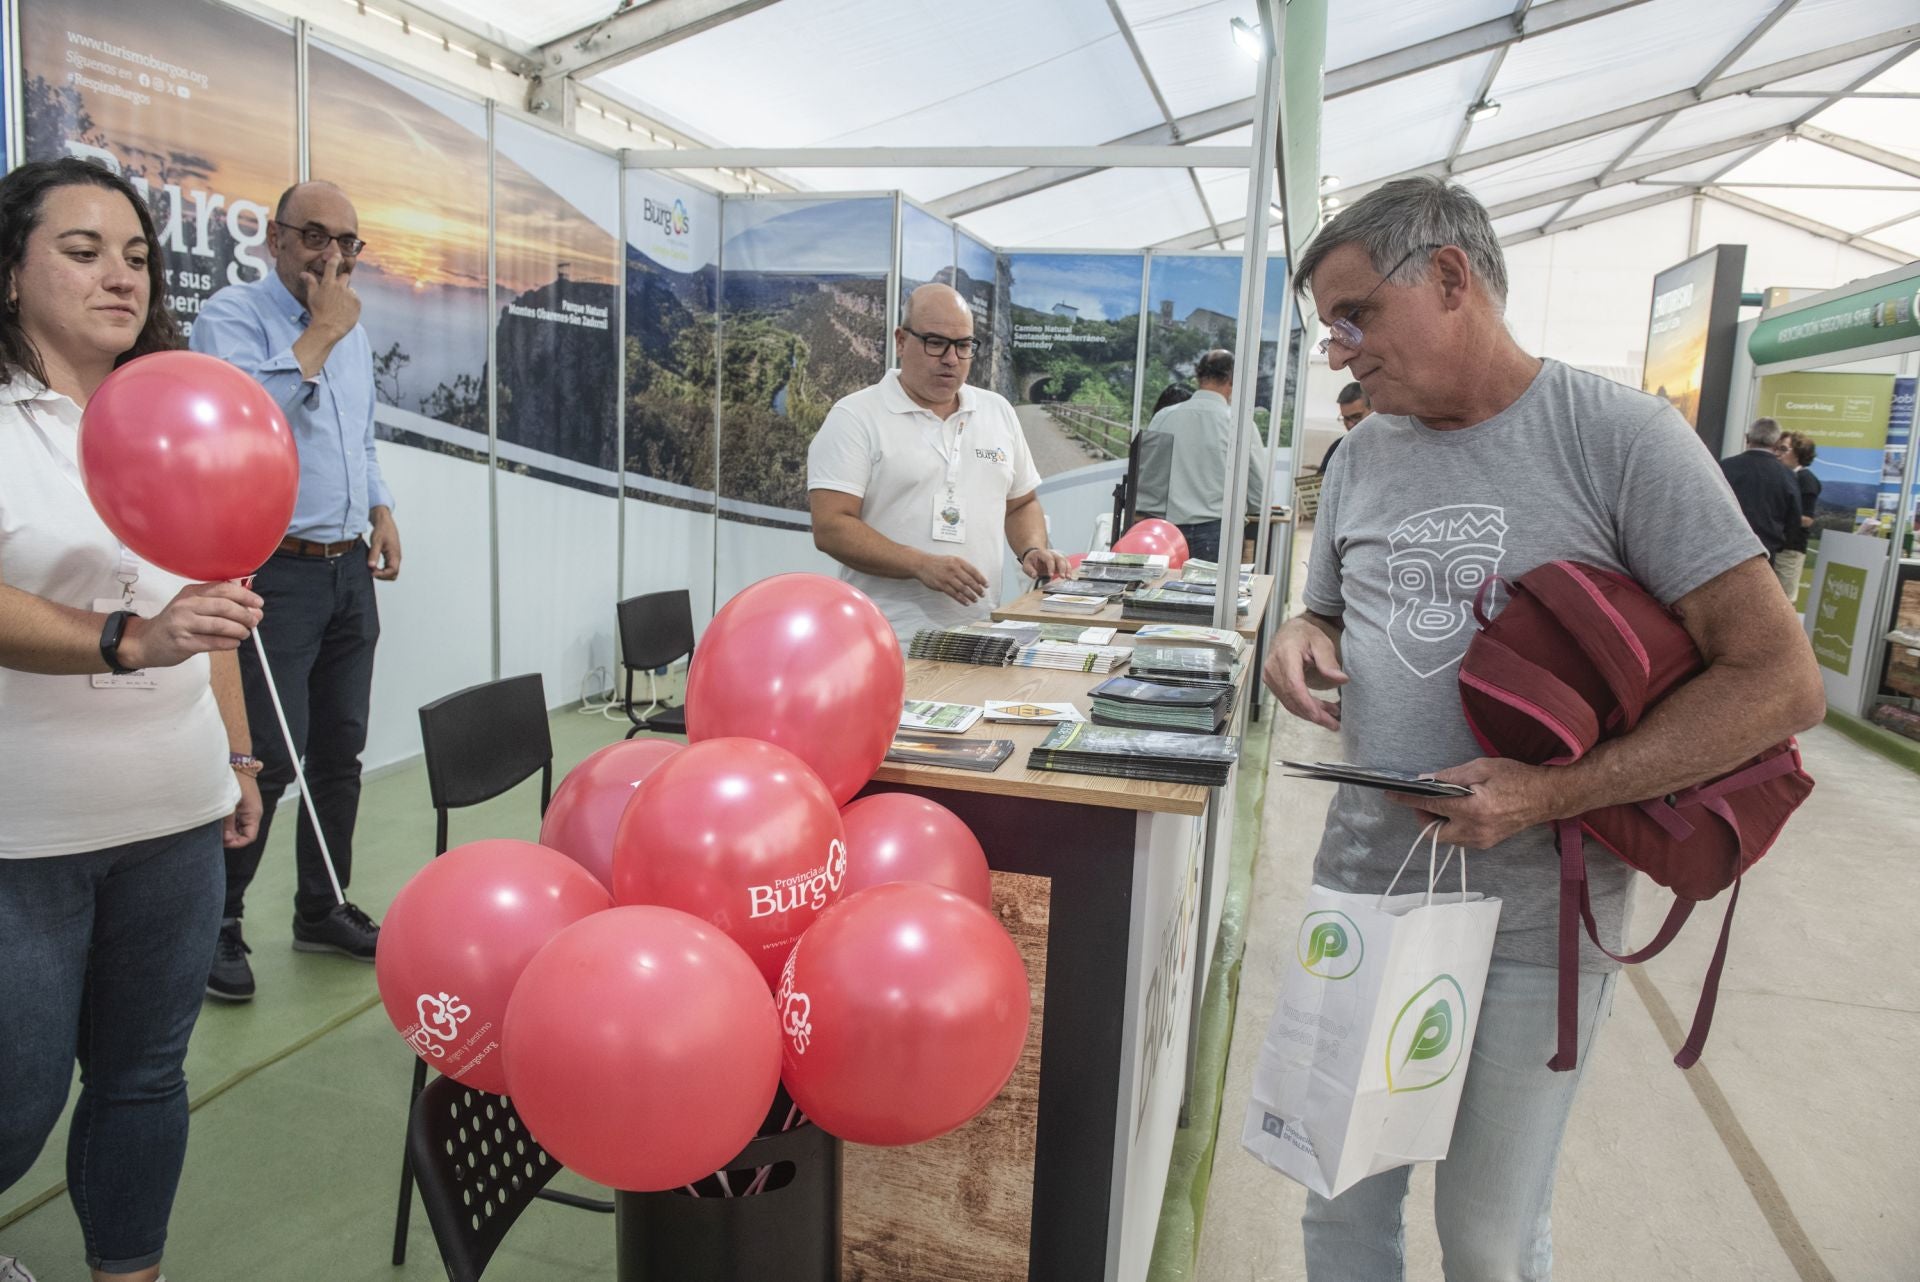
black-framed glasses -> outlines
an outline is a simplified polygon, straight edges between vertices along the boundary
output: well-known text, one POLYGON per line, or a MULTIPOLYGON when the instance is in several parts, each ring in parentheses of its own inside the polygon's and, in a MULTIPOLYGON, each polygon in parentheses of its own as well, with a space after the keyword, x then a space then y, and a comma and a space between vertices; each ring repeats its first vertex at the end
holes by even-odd
POLYGON ((1416 254, 1445 247, 1441 245, 1420 245, 1411 249, 1387 271, 1362 300, 1349 308, 1344 316, 1335 319, 1328 324, 1328 336, 1318 342, 1317 352, 1325 357, 1336 342, 1350 352, 1357 352, 1364 339, 1363 333, 1351 318, 1416 254))
POLYGON ((336 236, 317 226, 297 226, 275 219, 274 224, 296 234, 307 249, 316 251, 324 249, 329 242, 337 242, 344 257, 355 257, 365 249, 367 242, 350 233, 344 233, 336 236))
POLYGON ((930 356, 937 358, 944 357, 950 347, 962 361, 972 359, 979 345, 975 338, 970 337, 954 339, 943 335, 920 332, 903 325, 903 331, 921 340, 924 351, 930 356))

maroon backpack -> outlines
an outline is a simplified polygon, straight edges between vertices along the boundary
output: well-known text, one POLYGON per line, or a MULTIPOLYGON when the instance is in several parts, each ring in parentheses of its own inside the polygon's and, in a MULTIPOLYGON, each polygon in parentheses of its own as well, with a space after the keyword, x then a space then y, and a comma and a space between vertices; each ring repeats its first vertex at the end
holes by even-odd
MULTIPOLYGON (((1674 1062, 1685 1069, 1697 1061, 1709 1030, 1742 873, 1766 852, 1813 786, 1791 737, 1759 754, 1731 772, 1661 798, 1600 808, 1555 824, 1560 860, 1558 1048, 1548 1066, 1560 1072, 1576 1066, 1579 922, 1597 948, 1623 963, 1640 963, 1656 955, 1672 941, 1696 904, 1733 888, 1690 1034, 1674 1062), (1586 837, 1676 894, 1676 901, 1652 942, 1635 953, 1614 954, 1599 940, 1586 877, 1586 837)), ((1458 677, 1467 722, 1485 752, 1540 766, 1575 762, 1599 742, 1630 732, 1659 699, 1703 670, 1704 660, 1678 618, 1629 577, 1583 563, 1554 560, 1509 583, 1507 603, 1491 621, 1483 609, 1490 578, 1473 606, 1481 628, 1468 645, 1458 677)))

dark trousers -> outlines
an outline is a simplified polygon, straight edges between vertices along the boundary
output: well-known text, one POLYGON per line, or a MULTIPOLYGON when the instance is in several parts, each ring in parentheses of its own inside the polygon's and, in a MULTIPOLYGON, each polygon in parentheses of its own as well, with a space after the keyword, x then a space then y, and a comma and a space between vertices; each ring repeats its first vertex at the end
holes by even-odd
POLYGON ((1221 523, 1217 520, 1178 526, 1188 545, 1188 555, 1192 558, 1208 561, 1218 562, 1221 523))
MULTIPOLYGON (((361 754, 366 743, 374 654, 379 628, 372 576, 364 543, 332 560, 277 554, 256 574, 251 587, 265 601, 260 632, 342 890, 350 880, 353 836, 361 787, 361 754)), ((249 644, 238 651, 255 754, 264 762, 259 781, 264 810, 257 839, 245 848, 227 850, 226 917, 241 917, 245 895, 266 846, 277 803, 294 779, 293 761, 278 724, 257 654, 249 644)), ((313 919, 332 908, 334 898, 311 823, 301 805, 296 840, 296 910, 313 919)))
POLYGON ((186 1148, 189 1118, 184 1063, 219 931, 221 825, 218 821, 175 834, 93 852, 40 858, 0 859, 0 1143, 0 1192, 15 1184, 32 1165, 61 1114, 78 1059, 82 1088, 67 1135, 67 1190, 81 1227, 90 1266, 110 1273, 136 1272, 159 1261, 186 1148))

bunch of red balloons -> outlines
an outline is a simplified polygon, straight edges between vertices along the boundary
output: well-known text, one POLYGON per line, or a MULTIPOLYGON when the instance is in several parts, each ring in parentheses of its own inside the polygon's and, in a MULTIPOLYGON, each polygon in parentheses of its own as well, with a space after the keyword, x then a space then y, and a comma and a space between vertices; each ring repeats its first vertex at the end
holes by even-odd
POLYGON ((1115 552, 1169 556, 1169 568, 1178 569, 1189 559, 1189 548, 1185 537, 1177 526, 1158 517, 1139 520, 1112 544, 1115 552))
POLYGON ((452 850, 414 876, 388 911, 376 963, 382 997, 394 1025, 428 1064, 484 1090, 512 1095, 531 1133, 565 1165, 610 1186, 646 1192, 691 1183, 724 1166, 756 1135, 781 1079, 806 1116, 844 1139, 873 1144, 914 1144, 968 1121, 1003 1089, 1026 1041, 1031 993, 1018 950, 992 913, 987 859, 977 839, 953 812, 909 793, 855 796, 876 770, 898 723, 905 673, 896 639, 877 607, 849 584, 809 574, 770 578, 741 592, 716 615, 697 649, 688 684, 689 744, 637 740, 596 751, 563 779, 544 818, 540 844, 489 840, 452 850))

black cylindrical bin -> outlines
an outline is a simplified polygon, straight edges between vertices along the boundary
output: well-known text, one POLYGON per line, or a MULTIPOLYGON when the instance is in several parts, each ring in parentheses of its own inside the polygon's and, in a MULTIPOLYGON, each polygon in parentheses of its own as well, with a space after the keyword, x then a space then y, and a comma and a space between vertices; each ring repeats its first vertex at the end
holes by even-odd
MULTIPOLYGON (((643 1193, 616 1193, 618 1282, 839 1282, 841 1275, 841 1142, 811 1124, 756 1138, 727 1167, 736 1174, 763 1166, 793 1163, 792 1180, 749 1197, 688 1196, 685 1192, 643 1193)), ((736 1192, 745 1183, 735 1178, 736 1192)))

